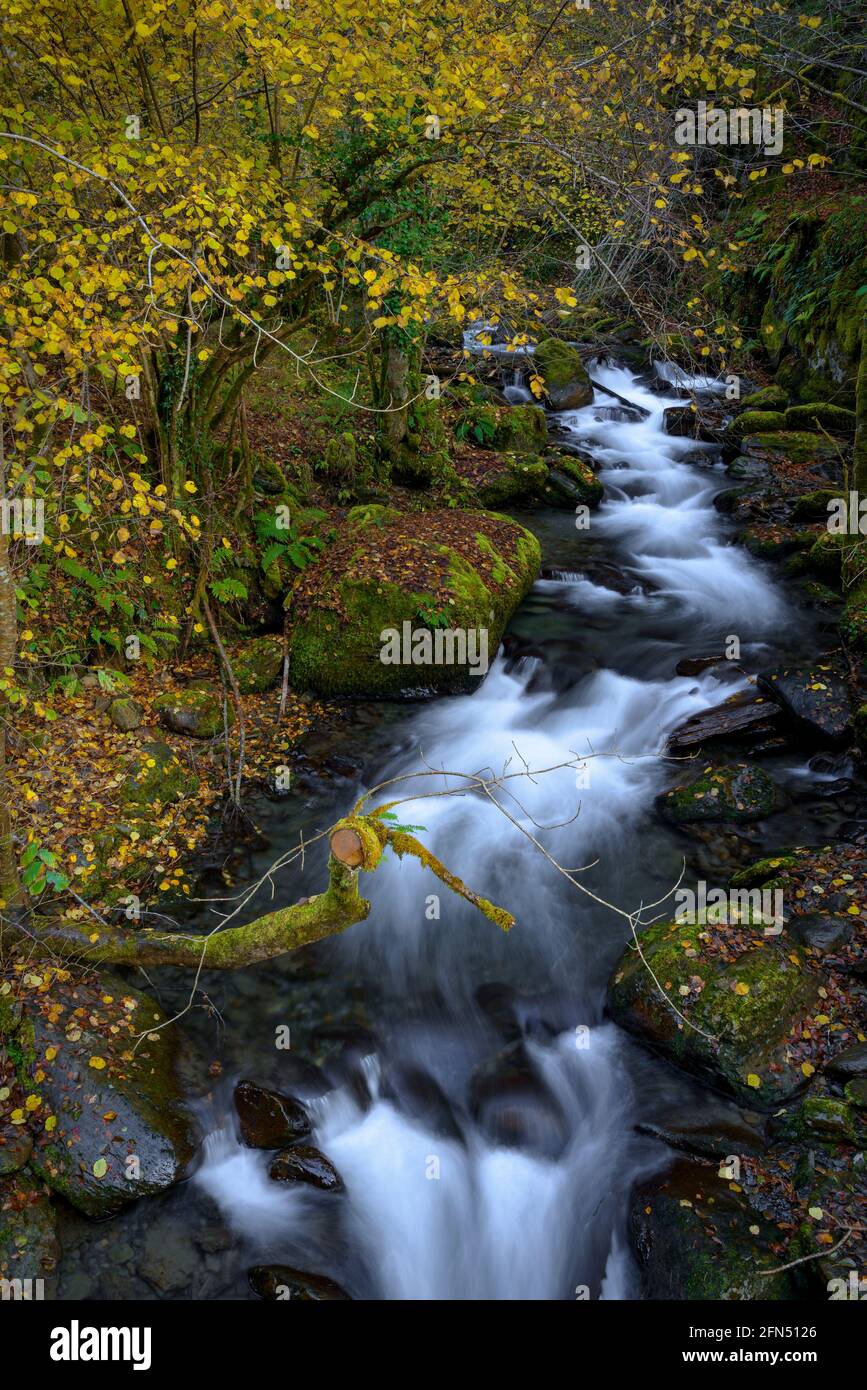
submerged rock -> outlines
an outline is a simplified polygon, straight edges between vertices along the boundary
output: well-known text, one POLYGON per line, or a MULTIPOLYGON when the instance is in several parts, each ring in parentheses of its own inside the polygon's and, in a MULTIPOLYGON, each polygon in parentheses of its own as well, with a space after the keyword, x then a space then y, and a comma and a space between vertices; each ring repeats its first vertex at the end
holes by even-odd
POLYGON ((48 1006, 28 1010, 17 1034, 20 1082, 39 1098, 38 1114, 46 1117, 30 1159, 30 1166, 51 1188, 88 1216, 106 1216, 141 1196, 158 1192, 176 1182, 194 1153, 195 1129, 182 1097, 178 1030, 161 1027, 167 1019, 155 1001, 114 977, 103 975, 99 980, 77 984, 72 995, 74 1012, 56 1019, 48 1006))
POLYGON ((339 1173, 329 1159, 314 1147, 306 1145, 298 1145, 294 1148, 284 1150, 277 1154, 270 1166, 269 1175, 273 1180, 283 1183, 302 1184, 329 1192, 339 1192, 344 1190, 344 1185, 339 1173))
POLYGON ((805 1087, 806 1080, 797 1061, 789 1053, 790 1040, 818 998, 819 980, 805 971, 799 953, 768 938, 756 946, 751 932, 743 932, 745 949, 731 959, 735 947, 729 945, 727 955, 713 954, 712 945, 719 928, 700 924, 657 923, 640 934, 641 952, 629 948, 621 958, 609 984, 607 1003, 611 1017, 680 1066, 752 1109, 768 1110, 805 1087))
MULTIPOLYGON (((56 1232, 55 1213, 45 1186, 26 1171, 0 1178, 0 1279, 12 1281, 46 1281, 42 1293, 53 1297, 53 1278, 60 1253, 56 1232)), ((35 1286, 24 1284, 17 1296, 34 1302, 38 1292, 35 1286)), ((15 1297, 17 1291, 13 1291, 9 1297, 15 1297)))
POLYGON ((239 1120, 243 1142, 250 1147, 268 1149, 282 1148, 308 1136, 312 1127, 307 1111, 297 1100, 261 1086, 251 1080, 241 1080, 234 1089, 234 1101, 239 1120))
POLYGON ((640 1122, 636 1127, 638 1132, 658 1139, 674 1149, 704 1159, 725 1159, 733 1155, 760 1155, 768 1145, 763 1131, 760 1116, 753 1114, 749 1117, 744 1112, 728 1106, 703 1103, 699 1110, 683 1109, 669 1113, 656 1120, 640 1122))
POLYGON ((251 1288, 261 1299, 270 1300, 319 1301, 350 1301, 350 1296, 337 1283, 323 1276, 302 1271, 289 1266, 276 1264, 255 1267, 249 1270, 248 1277, 251 1288))
POLYGON ((783 795, 770 775, 761 768, 750 764, 739 764, 709 769, 688 785, 674 788, 657 798, 657 807, 664 820, 677 824, 725 820, 738 823, 765 818, 785 803, 783 795))

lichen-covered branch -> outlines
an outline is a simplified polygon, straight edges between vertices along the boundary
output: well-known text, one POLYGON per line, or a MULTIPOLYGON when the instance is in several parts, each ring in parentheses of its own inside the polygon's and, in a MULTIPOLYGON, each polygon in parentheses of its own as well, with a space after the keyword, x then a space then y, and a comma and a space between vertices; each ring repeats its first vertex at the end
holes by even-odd
POLYGON ((264 915, 245 925, 219 928, 207 934, 177 932, 131 927, 65 918, 54 921, 5 922, 0 937, 0 948, 25 944, 29 957, 74 959, 83 963, 146 966, 169 965, 198 970, 236 969, 270 959, 341 932, 370 915, 370 903, 359 893, 358 871, 374 872, 388 843, 399 856, 413 855, 447 885, 505 931, 515 923, 512 915, 472 891, 409 833, 389 829, 375 813, 368 816, 352 815, 337 823, 330 833, 329 883, 325 892, 264 915))

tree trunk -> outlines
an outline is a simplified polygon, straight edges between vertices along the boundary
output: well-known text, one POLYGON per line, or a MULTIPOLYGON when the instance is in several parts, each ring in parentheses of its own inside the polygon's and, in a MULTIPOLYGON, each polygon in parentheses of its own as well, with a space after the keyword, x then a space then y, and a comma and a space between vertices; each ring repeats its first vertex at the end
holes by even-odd
MULTIPOLYGON (((11 800, 6 771, 6 729, 9 712, 8 706, 4 700, 0 706, 0 899, 8 905, 20 903, 22 898, 12 837, 11 800)), ((17 647, 16 597, 11 565, 9 531, 0 526, 0 673, 14 666, 17 647)), ((0 413, 0 497, 6 498, 5 423, 0 413)))

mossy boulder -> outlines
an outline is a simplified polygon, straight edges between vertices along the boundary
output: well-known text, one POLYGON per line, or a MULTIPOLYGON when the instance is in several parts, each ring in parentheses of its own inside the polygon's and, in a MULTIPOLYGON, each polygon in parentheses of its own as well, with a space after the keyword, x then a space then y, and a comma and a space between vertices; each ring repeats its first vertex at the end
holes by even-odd
POLYGON ((110 974, 75 985, 71 1008, 56 1016, 47 996, 26 1012, 16 1034, 18 1081, 40 1100, 33 1114, 38 1130, 29 1165, 48 1186, 90 1217, 106 1216, 140 1196, 158 1192, 177 1181, 194 1151, 194 1127, 183 1101, 180 1074, 179 1033, 164 1026, 167 1017, 153 1000, 110 974))
POLYGON ((580 355, 576 349, 557 339, 549 338, 538 344, 533 357, 533 369, 544 379, 546 402, 552 410, 559 411, 579 409, 592 403, 594 395, 593 387, 580 355))
POLYGON ((344 431, 328 441, 322 458, 313 467, 337 492, 350 496, 361 488, 368 486, 371 480, 371 466, 366 453, 358 444, 352 432, 344 431))
POLYGON ((112 723, 117 728, 123 732, 132 732, 139 728, 144 721, 144 711, 137 701, 129 697, 118 697, 112 701, 107 710, 108 716, 112 723))
POLYGON ((604 487, 597 477, 590 463, 580 457, 565 453, 547 456, 550 471, 549 488, 561 502, 570 507, 580 503, 592 509, 599 507, 604 495, 604 487))
POLYGON ((807 431, 796 431, 788 429, 774 432, 764 431, 744 436, 741 441, 743 449, 778 452, 796 463, 806 463, 828 459, 836 456, 835 445, 824 436, 807 431))
POLYGON ((771 411, 785 410, 788 402, 788 395, 784 388, 775 383, 751 393, 742 399, 741 404, 744 410, 771 411))
POLYGON ((544 451, 547 443, 547 423, 544 411, 531 403, 502 408, 498 411, 492 442, 494 448, 506 452, 538 455, 544 451))
POLYGON ((351 512, 331 549, 302 574, 287 602, 292 619, 289 637, 289 671, 293 687, 329 696, 380 697, 473 690, 494 657, 507 621, 537 575, 541 559, 539 543, 528 530, 498 513, 441 510, 397 517, 367 509, 361 515, 351 512))
POLYGON ((530 456, 502 458, 502 467, 491 470, 476 487, 476 496, 480 504, 487 509, 498 509, 518 501, 543 496, 548 482, 548 470, 543 460, 530 456))
POLYGON ((234 722, 234 710, 230 701, 224 699, 223 693, 206 685, 194 685, 183 691, 158 697, 153 703, 161 724, 170 731, 199 739, 211 739, 223 732, 225 711, 225 725, 231 727, 234 722))
POLYGON ((798 1062, 789 1056, 790 1043, 817 1000, 819 981, 804 969, 801 954, 789 945, 784 949, 774 940, 744 933, 746 948, 732 958, 735 947, 728 942, 725 956, 713 952, 715 925, 662 922, 652 926, 640 935, 641 954, 630 946, 621 958, 609 983, 607 1005, 612 1018, 676 1064, 752 1109, 769 1110, 807 1085, 798 1062))
POLYGON ((283 663, 283 645, 281 639, 275 636, 264 636, 248 641, 232 659, 232 669, 241 694, 256 694, 264 692, 273 686, 279 678, 283 663))
POLYGON ((834 1141, 846 1143, 855 1143, 857 1138, 856 1121, 848 1102, 827 1096, 812 1096, 805 1099, 801 1107, 799 1119, 805 1136, 827 1141, 834 1141))
POLYGON ((731 821, 737 823, 763 819, 771 814, 783 804, 783 796, 772 777, 760 767, 748 763, 708 768, 691 783, 671 789, 657 798, 657 807, 664 820, 678 824, 712 821, 731 821))
POLYGON ((813 741, 840 744, 847 740, 852 730, 849 694, 845 671, 832 655, 807 666, 784 667, 759 677, 759 687, 763 693, 781 706, 800 734, 813 741))
POLYGON ((732 421, 729 427, 729 433, 738 439, 751 434, 765 432, 782 430, 786 429, 786 416, 782 411, 760 410, 747 410, 732 421))
POLYGON ((196 794, 199 784, 198 779, 182 762, 167 744, 157 741, 149 741, 142 746, 128 766, 121 792, 122 800, 134 810, 165 805, 196 794))
POLYGON ((829 514, 829 505, 838 499, 840 495, 839 489, 818 489, 802 495, 796 499, 792 512, 793 517, 797 520, 820 521, 827 521, 829 514))
POLYGON ((790 430, 802 430, 815 431, 823 429, 842 434, 854 434, 856 421, 855 411, 830 403, 816 402, 808 404, 789 407, 785 412, 785 429, 790 430))
POLYGON ((645 1181, 634 1194, 630 1217, 631 1242, 640 1267, 645 1298, 696 1301, 780 1300, 792 1297, 790 1273, 767 1274, 782 1263, 778 1253, 779 1231, 776 1225, 750 1206, 747 1195, 717 1169, 683 1159, 661 1176, 645 1181))

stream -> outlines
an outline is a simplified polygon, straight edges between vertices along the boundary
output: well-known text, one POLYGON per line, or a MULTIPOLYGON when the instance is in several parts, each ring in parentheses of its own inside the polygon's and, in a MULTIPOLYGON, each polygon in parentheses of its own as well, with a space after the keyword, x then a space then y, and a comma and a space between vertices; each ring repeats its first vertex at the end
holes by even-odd
MULTIPOLYGON (((457 789, 459 772, 519 773, 497 805, 480 793, 406 801, 399 814, 449 867, 518 920, 507 936, 414 862, 387 857, 361 890, 373 901, 369 920, 294 959, 203 982, 207 998, 188 1018, 205 1056, 220 1055, 223 1070, 203 1115, 203 1158, 189 1182, 158 1200, 166 1240, 194 1242, 174 1297, 251 1297, 245 1271, 253 1264, 280 1263, 327 1275, 356 1299, 622 1299, 641 1296, 627 1234, 630 1193, 636 1181, 667 1165, 672 1152, 635 1127, 674 1112, 722 1103, 648 1053, 603 1016, 606 981, 631 933, 626 913, 673 914, 671 894, 687 859, 686 882, 725 883, 734 866, 786 842, 822 843, 834 814, 802 757, 776 753, 773 773, 793 798, 772 824, 691 840, 654 816, 654 798, 680 778, 679 763, 663 755, 668 734, 687 718, 749 685, 743 673, 816 652, 819 621, 767 567, 731 542, 730 525, 712 501, 729 483, 717 449, 663 433, 663 409, 682 403, 681 383, 597 362, 590 373, 601 388, 593 406, 551 417, 556 438, 593 454, 606 498, 584 531, 567 510, 514 513, 542 539, 544 573, 517 612, 491 671, 475 693, 419 705, 358 705, 339 726, 311 739, 289 796, 256 808, 265 841, 237 867, 238 887, 256 881, 276 855, 345 813, 362 789, 406 773, 431 770, 387 797, 457 789), (300 1097, 314 1116, 313 1143, 336 1165, 346 1189, 337 1195, 269 1180, 270 1155, 241 1145, 233 1118, 230 1090, 242 1075, 300 1097), (719 653, 732 635, 740 639, 740 658, 689 677, 675 674, 680 659, 719 653), (523 827, 564 867, 586 866, 575 886, 530 842, 523 827), (291 1027, 291 1048, 274 1046, 280 1025, 291 1027)), ((321 887, 326 851, 318 844, 306 854, 304 870, 279 876, 246 908, 249 917, 321 887)), ((139 1206, 113 1221, 106 1245, 134 1250, 155 1219, 139 1206)), ((104 1296, 155 1297, 127 1261, 104 1296)), ((80 1234, 68 1283, 94 1264, 97 1236, 80 1234)), ((184 1005, 184 987, 159 981, 164 1004, 184 1005)))

